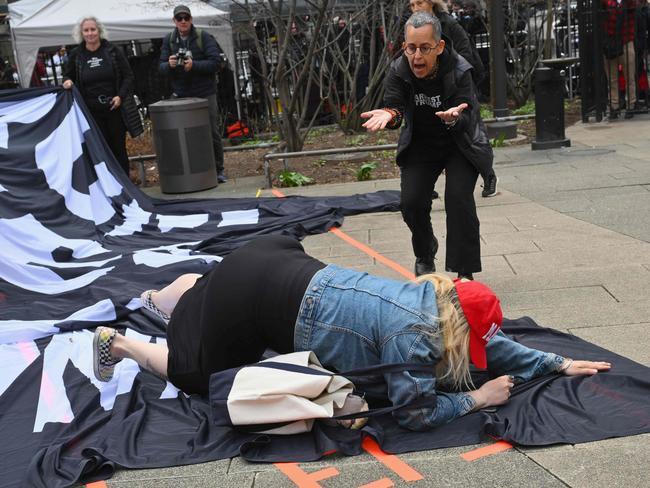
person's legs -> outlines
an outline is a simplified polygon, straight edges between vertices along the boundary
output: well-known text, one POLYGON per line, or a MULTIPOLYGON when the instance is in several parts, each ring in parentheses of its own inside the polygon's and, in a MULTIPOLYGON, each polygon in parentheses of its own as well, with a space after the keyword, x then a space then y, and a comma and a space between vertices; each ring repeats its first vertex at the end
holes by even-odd
POLYGON ((160 290, 152 290, 150 296, 151 300, 155 306, 170 317, 181 296, 188 290, 193 287, 196 282, 202 275, 200 274, 191 273, 182 275, 170 284, 160 290))
POLYGON ((479 224, 473 193, 478 176, 476 168, 454 147, 448 152, 446 164, 446 177, 445 200, 447 234, 446 257, 446 270, 456 272, 460 275, 469 276, 473 273, 481 271, 479 224))
POLYGON ((401 168, 401 211, 404 221, 411 231, 413 251, 416 257, 416 275, 435 271, 434 260, 438 244, 433 232, 430 215, 433 187, 442 170, 442 164, 433 164, 421 164, 407 165, 401 168))
POLYGON ((114 110, 109 113, 107 120, 108 138, 107 136, 107 141, 115 157, 127 176, 129 175, 130 165, 126 148, 126 127, 123 121, 120 110, 114 110))
POLYGON ((626 82, 626 92, 627 110, 629 111, 633 110, 636 102, 636 78, 635 61, 636 57, 635 53, 634 42, 630 41, 625 45, 623 65, 624 75, 626 82))
POLYGON ((94 334, 93 343, 93 370, 97 379, 104 382, 110 381, 113 377, 115 365, 125 358, 133 359, 141 367, 165 379, 168 377, 168 349, 166 345, 138 341, 121 335, 115 329, 108 327, 97 327, 94 334))
POLYGON ((618 68, 619 58, 611 59, 604 58, 604 66, 609 87, 610 95, 610 118, 616 118, 618 115, 619 105, 618 82, 618 68))
POLYGON ((121 359, 128 358, 137 362, 139 366, 153 373, 166 380, 168 375, 167 371, 168 361, 168 348, 166 345, 143 342, 128 338, 120 334, 116 334, 113 341, 110 350, 111 355, 116 359, 121 359))
POLYGON ((223 183, 227 181, 224 174, 224 159, 222 137, 221 129, 219 123, 219 118, 216 94, 207 97, 209 114, 210 121, 213 141, 213 146, 215 161, 219 183, 223 183))

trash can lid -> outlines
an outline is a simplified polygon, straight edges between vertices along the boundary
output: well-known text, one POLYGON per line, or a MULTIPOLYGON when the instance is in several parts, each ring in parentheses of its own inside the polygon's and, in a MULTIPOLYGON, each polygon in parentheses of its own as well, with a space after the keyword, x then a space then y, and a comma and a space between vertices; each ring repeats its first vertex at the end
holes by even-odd
POLYGON ((209 102, 204 98, 190 97, 186 98, 174 98, 166 100, 162 100, 152 104, 149 107, 150 112, 174 112, 184 110, 192 110, 207 107, 209 102))

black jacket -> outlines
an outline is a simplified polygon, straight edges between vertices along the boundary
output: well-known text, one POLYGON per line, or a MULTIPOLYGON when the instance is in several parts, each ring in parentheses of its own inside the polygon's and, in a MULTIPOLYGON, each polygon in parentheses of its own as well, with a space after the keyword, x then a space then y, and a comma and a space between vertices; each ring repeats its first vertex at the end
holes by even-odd
POLYGON ((441 24, 442 34, 452 41, 452 47, 454 51, 462 56, 469 62, 473 69, 472 76, 474 81, 477 86, 482 81, 485 76, 485 69, 478 52, 473 41, 459 22, 446 12, 440 12, 437 16, 441 24))
MULTIPOLYGON (((468 103, 469 107, 463 111, 457 123, 449 129, 449 134, 464 156, 478 169, 492 166, 493 153, 484 124, 480 117, 480 107, 470 72, 472 66, 463 58, 446 45, 445 49, 439 58, 440 67, 438 76, 442 76, 442 111, 463 103, 468 103)), ((404 126, 399 138, 396 159, 398 165, 402 166, 409 163, 405 150, 411 144, 413 132, 412 128, 415 105, 412 73, 407 59, 404 55, 392 62, 385 83, 384 107, 398 109, 403 115, 404 126)), ((394 130, 400 126, 391 126, 394 130)))
POLYGON ((196 28, 192 26, 189 39, 188 48, 192 53, 192 69, 187 73, 181 65, 174 69, 170 68, 168 60, 171 55, 177 53, 179 34, 177 28, 163 39, 160 57, 160 72, 169 75, 173 92, 180 97, 205 97, 216 94, 216 74, 221 57, 221 50, 213 36, 203 30, 199 31, 202 38, 202 49, 197 42, 199 33, 196 28))
MULTIPOLYGON (((104 39, 101 41, 102 47, 107 48, 111 59, 115 82, 115 91, 122 101, 120 109, 123 120, 128 131, 132 137, 136 137, 144 132, 141 119, 134 100, 133 95, 134 76, 127 59, 121 50, 104 39)), ((63 81, 72 80, 83 96, 85 93, 81 73, 84 61, 84 56, 83 52, 85 44, 82 40, 82 43, 71 51, 65 66, 63 81)))

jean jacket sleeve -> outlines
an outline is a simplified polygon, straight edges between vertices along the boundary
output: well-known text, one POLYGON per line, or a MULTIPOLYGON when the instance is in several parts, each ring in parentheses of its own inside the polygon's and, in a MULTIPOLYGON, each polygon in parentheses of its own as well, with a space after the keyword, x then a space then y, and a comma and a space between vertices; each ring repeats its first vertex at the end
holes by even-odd
POLYGON ((553 353, 548 353, 529 348, 515 341, 500 331, 488 343, 486 348, 488 369, 491 376, 498 376, 509 374, 515 377, 518 382, 523 382, 531 379, 558 371, 565 358, 553 353))
POLYGON ((405 404, 425 397, 430 400, 431 407, 408 409, 400 410, 392 413, 401 427, 418 431, 427 430, 446 423, 471 411, 475 405, 473 398, 466 393, 449 393, 436 390, 435 368, 440 359, 441 346, 424 333, 411 331, 397 334, 389 339, 384 345, 382 352, 382 363, 414 362, 431 365, 431 372, 400 372, 385 375, 389 399, 393 405, 405 404))

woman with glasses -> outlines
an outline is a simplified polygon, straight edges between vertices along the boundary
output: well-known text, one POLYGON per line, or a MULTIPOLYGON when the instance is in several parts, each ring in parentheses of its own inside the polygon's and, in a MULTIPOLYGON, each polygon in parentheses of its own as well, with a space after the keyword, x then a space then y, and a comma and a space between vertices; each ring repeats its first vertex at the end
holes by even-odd
POLYGON ((126 147, 126 130, 135 138, 143 132, 143 126, 132 95, 134 76, 124 53, 106 40, 106 32, 101 22, 94 17, 85 17, 76 25, 73 36, 81 44, 70 52, 65 68, 63 87, 69 89, 76 85, 93 117, 100 129, 113 154, 124 171, 128 176, 130 167, 126 147))
POLYGON ((361 117, 369 119, 362 125, 371 131, 399 128, 405 120, 398 144, 396 159, 401 171, 401 210, 405 222, 411 230, 416 275, 431 273, 436 269, 434 261, 438 248, 438 242, 433 233, 430 214, 432 194, 435 182, 444 169, 446 173, 445 202, 447 233, 445 270, 469 279, 473 279, 473 273, 481 271, 479 224, 473 192, 480 169, 492 166, 493 154, 484 125, 480 117, 480 109, 471 75, 471 65, 447 46, 441 35, 441 26, 437 17, 425 12, 415 12, 405 24, 404 54, 392 62, 385 84, 384 108, 363 113, 361 117))

